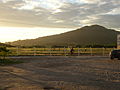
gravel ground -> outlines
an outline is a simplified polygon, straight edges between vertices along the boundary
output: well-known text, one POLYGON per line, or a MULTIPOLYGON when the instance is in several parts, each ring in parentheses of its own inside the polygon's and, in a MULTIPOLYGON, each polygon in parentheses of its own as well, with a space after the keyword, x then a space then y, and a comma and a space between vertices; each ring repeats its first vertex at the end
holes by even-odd
POLYGON ((32 57, 11 57, 11 58, 24 61, 24 63, 20 64, 13 65, 7 66, 0 66, 0 90, 120 90, 120 60, 111 60, 107 57, 93 56, 81 56, 77 57, 71 56, 46 56, 34 56, 32 57))

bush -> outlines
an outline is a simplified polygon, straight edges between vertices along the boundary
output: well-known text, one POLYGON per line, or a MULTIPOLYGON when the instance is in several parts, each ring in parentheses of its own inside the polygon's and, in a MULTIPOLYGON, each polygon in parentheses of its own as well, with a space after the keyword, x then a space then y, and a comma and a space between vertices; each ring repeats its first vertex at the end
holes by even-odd
POLYGON ((0 66, 11 65, 12 64, 16 64, 23 63, 23 61, 16 60, 6 59, 1 59, 0 62, 0 66))
POLYGON ((6 47, 0 47, 0 53, 1 59, 5 59, 5 58, 7 55, 9 51, 9 49, 8 51, 6 47))

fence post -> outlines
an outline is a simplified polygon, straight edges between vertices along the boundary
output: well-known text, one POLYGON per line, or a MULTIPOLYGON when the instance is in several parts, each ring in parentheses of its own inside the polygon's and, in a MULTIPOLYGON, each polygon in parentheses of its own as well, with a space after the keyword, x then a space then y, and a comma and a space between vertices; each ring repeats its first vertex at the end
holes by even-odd
POLYGON ((59 54, 57 54, 61 56, 60 48, 60 46, 58 50, 59 54))
POLYGON ((91 57, 93 54, 93 52, 91 47, 90 46, 91 57))
POLYGON ((66 56, 66 48, 64 46, 64 56, 66 56))
POLYGON ((19 47, 17 47, 17 57, 19 54, 19 47))
POLYGON ((36 56, 36 48, 34 46, 34 56, 36 56))
POLYGON ((102 50, 103 48, 103 55, 104 57, 104 52, 105 48, 103 46, 102 50))
POLYGON ((49 48, 50 54, 51 57, 51 48, 49 48))
POLYGON ((78 56, 80 56, 80 48, 78 46, 78 56))

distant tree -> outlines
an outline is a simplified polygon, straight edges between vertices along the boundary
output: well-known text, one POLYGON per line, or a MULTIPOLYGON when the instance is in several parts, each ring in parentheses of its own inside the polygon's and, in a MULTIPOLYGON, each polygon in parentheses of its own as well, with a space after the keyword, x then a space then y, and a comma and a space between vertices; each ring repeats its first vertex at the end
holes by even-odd
POLYGON ((5 58, 7 55, 9 51, 9 49, 8 51, 6 47, 0 47, 0 53, 1 59, 5 59, 5 58))

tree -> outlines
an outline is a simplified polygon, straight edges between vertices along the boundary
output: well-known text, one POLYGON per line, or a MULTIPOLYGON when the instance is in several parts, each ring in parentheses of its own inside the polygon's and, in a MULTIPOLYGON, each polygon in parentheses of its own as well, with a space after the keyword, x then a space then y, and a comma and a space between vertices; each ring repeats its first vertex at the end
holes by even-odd
POLYGON ((0 55, 2 59, 6 59, 5 58, 7 55, 9 51, 8 49, 7 51, 7 48, 2 46, 1 48, 0 46, 0 55))

